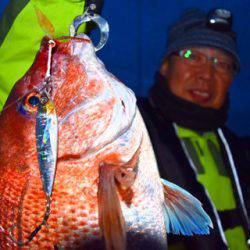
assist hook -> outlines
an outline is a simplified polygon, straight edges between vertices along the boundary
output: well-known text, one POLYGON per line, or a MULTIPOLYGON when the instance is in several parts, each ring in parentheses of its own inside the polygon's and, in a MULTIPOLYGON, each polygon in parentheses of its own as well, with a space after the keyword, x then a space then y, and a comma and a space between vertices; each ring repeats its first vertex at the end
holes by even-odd
POLYGON ((93 4, 91 4, 82 15, 75 17, 75 18, 69 28, 70 36, 75 36, 77 35, 77 31, 80 25, 84 23, 92 21, 95 23, 96 23, 100 30, 100 40, 98 44, 95 48, 95 51, 97 51, 101 49, 106 43, 108 39, 109 35, 109 26, 107 21, 99 15, 93 12, 94 8, 95 10, 95 5, 93 4))
POLYGON ((50 196, 46 196, 47 204, 46 203, 46 208, 43 220, 30 234, 27 240, 25 241, 19 241, 14 238, 14 236, 13 232, 16 227, 16 225, 14 224, 9 231, 10 235, 9 236, 12 241, 19 246, 21 246, 21 247, 27 244, 32 241, 32 240, 37 234, 40 230, 41 230, 42 226, 46 225, 48 219, 50 214, 51 197, 50 196))

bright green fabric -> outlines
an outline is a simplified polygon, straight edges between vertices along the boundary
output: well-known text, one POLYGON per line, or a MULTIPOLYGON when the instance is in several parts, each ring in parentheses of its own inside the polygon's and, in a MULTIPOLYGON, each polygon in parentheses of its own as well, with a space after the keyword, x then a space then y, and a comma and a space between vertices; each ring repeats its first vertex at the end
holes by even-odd
POLYGON ((225 235, 227 239, 230 250, 249 250, 249 249, 245 243, 247 240, 245 236, 245 234, 243 228, 238 226, 239 227, 232 228, 234 229, 229 229, 225 231, 225 235))
MULTIPOLYGON (((198 176, 198 181, 205 186, 214 204, 218 211, 229 210, 236 208, 236 204, 233 191, 232 184, 230 179, 227 175, 224 164, 221 164, 218 159, 211 151, 211 145, 216 148, 219 155, 221 155, 221 150, 215 133, 211 132, 202 133, 202 134, 183 127, 177 126, 177 133, 180 138, 185 142, 189 139, 198 157, 204 171, 199 171, 197 168, 198 176)), ((232 229, 225 230, 225 235, 227 239, 229 246, 231 250, 247 250, 246 239, 244 232, 242 227, 239 226, 232 229)))
MULTIPOLYGON (((84 10, 84 0, 30 0, 28 4, 21 11, 16 18, 12 26, 6 36, 0 48, 0 112, 15 82, 22 77, 31 65, 34 60, 36 54, 39 49, 41 40, 44 35, 46 35, 39 25, 37 16, 36 15, 34 7, 37 7, 52 23, 55 29, 55 38, 64 35, 69 35, 69 26, 74 18, 75 17, 82 14, 84 10)), ((80 33, 84 31, 85 26, 82 25, 77 33, 80 33)))

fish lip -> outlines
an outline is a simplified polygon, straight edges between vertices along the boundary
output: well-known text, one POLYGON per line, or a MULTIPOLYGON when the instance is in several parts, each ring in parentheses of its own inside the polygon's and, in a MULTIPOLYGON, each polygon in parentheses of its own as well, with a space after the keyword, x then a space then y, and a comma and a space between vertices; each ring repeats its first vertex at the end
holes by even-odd
MULTIPOLYGON (((107 146, 111 143, 116 140, 130 129, 135 119, 137 112, 138 108, 135 104, 135 108, 130 119, 129 119, 127 124, 120 129, 115 132, 111 138, 110 136, 108 140, 105 140, 105 135, 104 137, 104 141, 100 141, 100 139, 108 129, 104 131, 99 136, 98 141, 99 139, 99 144, 94 144, 85 150, 85 151, 81 152, 67 154, 67 153, 59 157, 60 158, 57 159, 61 161, 65 159, 70 160, 79 160, 92 154, 98 152, 107 146)), ((58 126, 60 129, 60 126, 64 124, 69 118, 70 117, 82 109, 86 109, 101 102, 106 101, 107 96, 103 95, 101 95, 96 98, 90 101, 85 101, 78 104, 69 111, 65 116, 58 119, 58 126)))
MULTIPOLYGON (((85 151, 78 153, 63 154, 62 156, 58 157, 57 162, 75 160, 75 161, 80 160, 87 157, 90 157, 91 155, 99 153, 100 151, 104 149, 109 145, 116 140, 121 136, 127 132, 131 127, 135 119, 136 113, 138 112, 135 112, 131 120, 128 124, 127 126, 126 126, 121 130, 114 134, 114 136, 109 138, 109 140, 102 144, 96 145, 97 146, 87 148, 85 151)), ((106 131, 102 132, 105 133, 105 132, 106 131)))
POLYGON ((106 129, 100 134, 98 136, 88 148, 83 149, 79 152, 73 153, 72 156, 75 159, 79 159, 100 151, 100 150, 116 140, 130 129, 135 119, 138 109, 136 105, 136 99, 134 93, 124 85, 116 81, 114 83, 111 78, 113 84, 111 87, 112 91, 109 90, 110 86, 102 89, 103 91, 99 93, 96 96, 88 98, 85 96, 84 101, 80 102, 73 107, 67 114, 59 118, 58 124, 59 128, 73 115, 79 111, 83 109, 88 109, 99 104, 104 103, 104 104, 115 98, 115 101, 112 105, 112 113, 110 121, 106 129))

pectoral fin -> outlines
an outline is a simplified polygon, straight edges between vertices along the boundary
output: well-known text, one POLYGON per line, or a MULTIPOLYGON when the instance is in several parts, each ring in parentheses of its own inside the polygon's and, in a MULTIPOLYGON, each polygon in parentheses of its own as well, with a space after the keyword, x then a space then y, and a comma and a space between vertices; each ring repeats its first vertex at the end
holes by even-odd
POLYGON ((213 228, 212 222, 210 218, 203 208, 199 200, 183 189, 176 185, 163 179, 162 180, 164 189, 165 201, 164 205, 165 221, 167 233, 180 234, 187 236, 190 236, 194 234, 209 234, 211 228, 213 228))
POLYGON ((126 234, 125 221, 122 212, 120 201, 118 194, 119 193, 121 199, 129 206, 133 197, 133 193, 132 186, 135 180, 137 172, 137 166, 140 149, 139 147, 137 150, 128 162, 124 163, 120 161, 120 155, 115 154, 111 154, 106 157, 105 161, 99 167, 98 201, 99 217, 99 222, 100 228, 105 240, 105 245, 107 250, 126 250, 126 234))
POLYGON ((117 191, 117 187, 115 181, 115 176, 114 166, 104 164, 100 166, 100 171, 98 191, 98 198, 99 218, 99 222, 100 228, 105 240, 106 250, 113 250, 111 249, 118 250, 118 249, 125 250, 126 248, 126 237, 125 224, 118 195, 117 191))

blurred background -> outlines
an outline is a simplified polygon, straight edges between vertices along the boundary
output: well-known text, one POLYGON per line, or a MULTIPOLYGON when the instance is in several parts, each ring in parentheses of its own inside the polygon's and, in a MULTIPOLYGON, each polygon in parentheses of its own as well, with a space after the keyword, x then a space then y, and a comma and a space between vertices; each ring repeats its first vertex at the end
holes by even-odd
MULTIPOLYGON (((170 25, 176 21, 184 10, 191 8, 199 8, 205 11, 218 7, 229 9, 233 14, 233 28, 236 32, 239 46, 239 50, 241 61, 241 72, 236 78, 230 90, 230 97, 231 103, 228 124, 231 129, 237 134, 241 136, 250 135, 250 65, 250 0, 205 0, 201 1, 197 0, 176 0, 172 1, 162 0, 128 0, 124 1, 116 0, 104 0, 104 5, 102 13, 103 17, 108 20, 110 27, 110 37, 105 47, 97 53, 108 69, 135 92, 137 95, 146 96, 150 87, 153 82, 154 73, 159 66, 164 55, 168 29, 170 25)), ((9 0, 0 0, 0 16, 6 5, 9 0)), ((93 40, 98 40, 98 31, 94 31, 93 40)))

